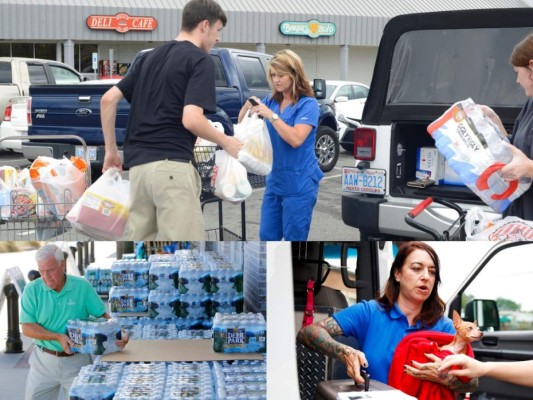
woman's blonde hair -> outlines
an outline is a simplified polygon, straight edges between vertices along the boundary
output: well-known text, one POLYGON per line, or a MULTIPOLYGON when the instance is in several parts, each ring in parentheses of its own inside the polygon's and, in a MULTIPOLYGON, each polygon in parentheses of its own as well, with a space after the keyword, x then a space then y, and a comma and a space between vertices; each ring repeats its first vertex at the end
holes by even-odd
POLYGON ((289 75, 292 82, 292 91, 293 104, 297 103, 300 97, 303 96, 314 97, 314 92, 304 71, 302 60, 295 52, 289 49, 283 49, 285 50, 278 51, 268 63, 268 74, 267 78, 272 86, 272 98, 280 104, 283 98, 283 93, 277 92, 273 84, 271 74, 274 72, 283 75, 289 75))
POLYGON ((512 53, 509 60, 512 65, 516 67, 528 67, 529 63, 533 58, 533 33, 531 33, 521 41, 514 46, 512 53))

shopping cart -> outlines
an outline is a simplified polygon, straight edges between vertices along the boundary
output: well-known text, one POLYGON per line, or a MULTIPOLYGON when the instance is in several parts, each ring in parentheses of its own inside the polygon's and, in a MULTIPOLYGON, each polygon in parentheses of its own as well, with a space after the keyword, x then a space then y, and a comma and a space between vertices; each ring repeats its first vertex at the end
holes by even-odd
POLYGON ((439 198, 428 197, 421 202, 410 211, 409 211, 405 217, 405 222, 412 227, 429 234, 436 240, 444 241, 455 240, 465 240, 466 236, 465 227, 465 222, 467 211, 464 210, 455 203, 439 198), (433 202, 443 205, 457 212, 458 216, 457 219, 452 222, 449 227, 441 233, 436 230, 417 221, 414 219, 418 216, 433 202))
MULTIPOLYGON (((225 225, 223 213, 224 209, 224 201, 214 195, 214 188, 212 184, 213 168, 215 165, 215 151, 219 149, 217 146, 195 146, 194 151, 196 166, 202 181, 202 192, 200 198, 203 212, 207 204, 217 204, 218 226, 215 228, 206 228, 206 240, 220 241, 227 240, 246 240, 246 205, 244 200, 240 204, 240 218, 241 230, 240 235, 225 225)), ((248 180, 252 188, 260 188, 265 186, 267 177, 248 173, 248 180)))
MULTIPOLYGON (((45 199, 23 195, 17 190, 2 193, 4 201, 0 202, 0 240, 64 240, 69 241, 90 240, 92 239, 73 229, 70 223, 66 218, 66 214, 73 206, 77 199, 73 197, 70 189, 66 189, 59 198, 63 199, 55 203, 45 199)), ((34 135, 31 140, 56 140, 60 139, 77 140, 82 144, 84 158, 87 163, 86 176, 87 186, 91 185, 91 171, 86 142, 81 137, 74 135, 34 135)), ((0 142, 4 140, 26 140, 28 136, 9 136, 0 138, 0 142)))

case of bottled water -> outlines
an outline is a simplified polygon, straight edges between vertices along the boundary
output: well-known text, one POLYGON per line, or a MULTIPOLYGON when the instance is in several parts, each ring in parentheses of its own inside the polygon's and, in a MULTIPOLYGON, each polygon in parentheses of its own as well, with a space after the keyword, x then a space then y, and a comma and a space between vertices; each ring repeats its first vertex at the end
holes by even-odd
POLYGON ((108 320, 102 318, 93 320, 69 320, 67 324, 67 331, 70 339, 74 342, 74 346, 70 347, 72 351, 85 354, 100 355, 122 350, 114 343, 119 339, 121 332, 118 321, 112 319, 108 320))
POLYGON ((240 352, 245 353, 252 352, 259 353, 266 352, 266 322, 262 314, 258 313, 232 314, 225 314, 217 313, 213 320, 213 348, 215 352, 222 352, 227 353, 240 352))
POLYGON ((115 286, 111 288, 109 295, 109 303, 111 315, 114 315, 122 313, 139 313, 148 312, 148 307, 149 299, 148 301, 149 291, 147 287, 142 288, 126 287, 117 287, 115 286))
POLYGON ((165 319, 169 318, 178 317, 180 312, 180 293, 176 290, 166 292, 150 291, 148 296, 149 304, 149 314, 151 318, 165 319))
POLYGON ((210 270, 201 263, 193 262, 187 262, 187 263, 180 265, 179 280, 179 290, 180 294, 209 294, 211 290, 210 274, 210 270))
POLYGON ((156 290, 162 292, 168 292, 179 288, 179 264, 175 261, 152 261, 150 266, 149 275, 149 290, 156 290))
POLYGON ((217 399, 245 399, 266 400, 266 363, 262 361, 239 360, 232 363, 225 362, 213 362, 213 377, 216 395, 217 399))

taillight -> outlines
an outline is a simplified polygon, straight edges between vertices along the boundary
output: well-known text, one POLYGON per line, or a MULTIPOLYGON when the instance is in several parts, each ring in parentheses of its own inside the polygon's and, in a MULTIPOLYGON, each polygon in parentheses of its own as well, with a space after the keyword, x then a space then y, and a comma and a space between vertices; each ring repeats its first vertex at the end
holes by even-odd
POLYGON ((29 126, 32 125, 31 107, 31 98, 28 98, 27 103, 27 122, 29 126))
POLYGON ((6 121, 11 121, 12 106, 10 105, 8 105, 5 109, 4 116, 3 120, 6 121))
POLYGON ((354 157, 359 160, 371 161, 375 159, 376 135, 375 129, 369 128, 356 128, 354 135, 354 157))

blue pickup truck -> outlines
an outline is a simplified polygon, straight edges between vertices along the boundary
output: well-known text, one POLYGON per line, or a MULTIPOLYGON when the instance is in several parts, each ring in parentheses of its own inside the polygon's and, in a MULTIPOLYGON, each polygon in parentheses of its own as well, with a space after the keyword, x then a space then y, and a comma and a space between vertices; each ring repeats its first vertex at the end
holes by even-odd
MULTIPOLYGON (((32 123, 28 130, 28 142, 23 143, 22 151, 26 159, 32 160, 41 155, 57 158, 64 156, 78 155, 82 154, 82 149, 76 141, 54 139, 48 141, 36 140, 32 141, 32 135, 77 135, 84 139, 87 144, 94 176, 98 176, 101 170, 104 154, 103 137, 100 116, 100 101, 102 96, 114 82, 110 81, 90 81, 78 84, 57 86, 43 85, 30 87, 32 123)), ((217 107, 216 113, 207 115, 210 120, 222 123, 226 134, 233 135, 233 124, 237 123, 238 113, 247 98, 254 96, 262 98, 271 93, 266 76, 267 63, 271 56, 262 53, 224 48, 215 48, 211 52, 216 68, 216 85, 217 107)), ((326 172, 331 170, 335 165, 339 154, 339 144, 337 134, 337 125, 333 103, 316 91, 321 109, 316 145, 316 153, 321 169, 326 172)), ((123 99, 118 106, 116 123, 117 144, 121 145, 124 137, 129 110, 129 104, 123 99)), ((136 58, 142 57, 146 50, 137 54, 136 58)), ((131 68, 135 68, 136 63, 134 58, 131 68)))

